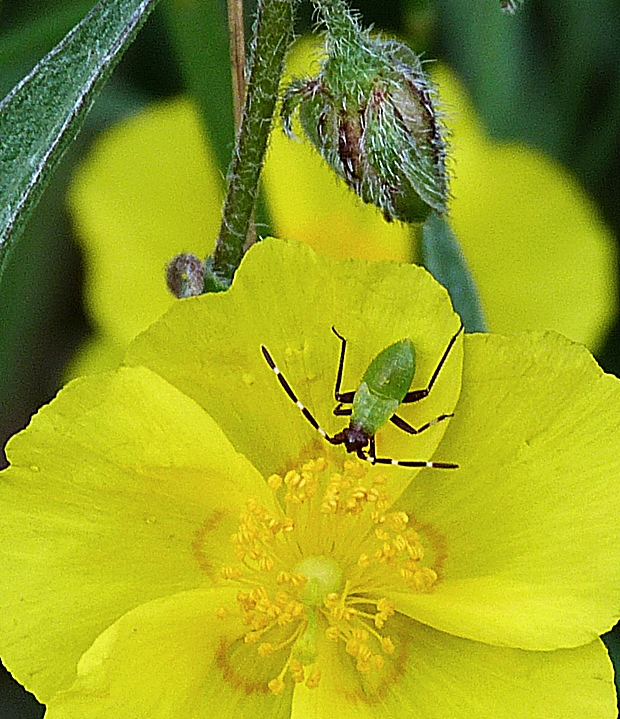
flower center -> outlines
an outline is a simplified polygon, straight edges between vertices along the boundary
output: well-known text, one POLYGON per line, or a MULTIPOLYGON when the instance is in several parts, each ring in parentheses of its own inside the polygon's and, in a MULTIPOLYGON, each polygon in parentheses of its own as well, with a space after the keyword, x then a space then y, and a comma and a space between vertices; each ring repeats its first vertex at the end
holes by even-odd
POLYGON ((303 559, 295 568, 294 572, 305 577, 306 581, 301 590, 300 595, 303 603, 309 607, 321 606, 328 594, 336 592, 343 587, 343 573, 337 561, 332 558, 324 556, 316 557, 312 556, 303 559))
MULTIPOLYGON (((329 643, 342 644, 360 675, 375 673, 380 683, 382 673, 393 680, 394 670, 387 672, 386 665, 395 650, 395 642, 384 631, 385 624, 395 613, 395 604, 389 597, 391 591, 429 592, 438 577, 435 571, 424 563, 424 549, 405 512, 389 512, 391 501, 386 489, 387 479, 365 463, 348 459, 337 472, 325 458, 320 457, 282 475, 272 475, 267 481, 283 511, 270 512, 254 500, 247 501, 247 511, 240 516, 239 530, 231 537, 238 563, 221 568, 221 577, 238 584, 237 609, 246 628, 243 638, 244 651, 255 651, 254 660, 247 656, 238 666, 247 667, 259 658, 278 667, 277 674, 265 683, 273 693, 280 694, 288 682, 305 682, 309 688, 317 686, 326 663, 322 658, 335 655, 328 649, 329 643)), ((223 608, 217 615, 223 616, 229 612, 223 608)))

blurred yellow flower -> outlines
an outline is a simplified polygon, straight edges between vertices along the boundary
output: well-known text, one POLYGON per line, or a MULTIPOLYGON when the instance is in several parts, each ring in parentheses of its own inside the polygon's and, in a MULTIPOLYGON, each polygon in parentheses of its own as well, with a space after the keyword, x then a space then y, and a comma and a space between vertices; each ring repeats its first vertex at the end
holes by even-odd
MULTIPOLYGON (((541 153, 522 146, 493 143, 484 134, 461 87, 447 68, 439 66, 433 71, 452 119, 455 176, 450 217, 479 288, 490 330, 508 332, 526 329, 552 329, 596 349, 615 315, 616 269, 615 244, 594 209, 569 173, 541 153)), ((218 228, 223 189, 194 107, 187 99, 153 106, 104 134, 76 176, 68 199, 86 255, 86 300, 97 333, 80 354, 69 373, 75 375, 117 365, 129 341, 173 303, 163 281, 164 267, 173 254, 188 251, 203 257, 212 249, 218 228)), ((264 171, 264 184, 275 235, 303 240, 318 251, 337 258, 352 257, 406 261, 419 260, 411 228, 399 223, 387 224, 376 208, 363 204, 337 179, 308 143, 288 140, 279 126, 274 129, 264 171)), ((311 44, 302 40, 290 57, 289 73, 304 74, 312 60, 311 44)))

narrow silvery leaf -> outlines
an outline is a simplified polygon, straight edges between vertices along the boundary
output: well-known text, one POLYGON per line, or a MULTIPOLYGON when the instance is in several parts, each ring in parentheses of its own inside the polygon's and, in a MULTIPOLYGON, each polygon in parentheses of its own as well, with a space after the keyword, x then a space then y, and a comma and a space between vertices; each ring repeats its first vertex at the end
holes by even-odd
POLYGON ((458 242, 446 219, 432 212, 422 227, 422 249, 423 265, 448 291, 455 310, 461 317, 466 333, 487 332, 479 295, 474 281, 458 242))
POLYGON ((100 89, 158 0, 101 0, 92 10, 7 96, 0 104, 0 277, 6 263, 9 251, 68 145, 78 132, 100 89))

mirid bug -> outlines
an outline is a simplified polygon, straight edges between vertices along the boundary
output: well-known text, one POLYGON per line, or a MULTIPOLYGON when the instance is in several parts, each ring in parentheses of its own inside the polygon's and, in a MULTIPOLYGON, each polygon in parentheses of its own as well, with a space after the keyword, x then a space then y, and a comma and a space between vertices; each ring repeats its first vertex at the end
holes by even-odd
POLYGON ((358 457, 373 464, 386 464, 410 467, 425 467, 443 469, 457 469, 458 465, 454 463, 382 458, 376 456, 375 433, 389 421, 405 432, 416 435, 453 416, 453 412, 440 415, 416 429, 395 413, 400 405, 418 402, 428 396, 463 327, 462 323, 459 329, 450 340, 427 386, 421 389, 409 390, 414 379, 416 364, 415 349, 411 339, 404 339, 389 346, 380 352, 372 361, 364 374, 357 390, 341 393, 341 385, 344 368, 347 340, 332 326, 332 330, 341 342, 341 349, 334 394, 337 405, 333 411, 334 415, 351 417, 349 426, 330 437, 306 407, 301 403, 275 363, 267 348, 261 345, 263 356, 291 400, 296 404, 310 424, 329 442, 335 445, 343 444, 348 453, 355 452, 358 457))

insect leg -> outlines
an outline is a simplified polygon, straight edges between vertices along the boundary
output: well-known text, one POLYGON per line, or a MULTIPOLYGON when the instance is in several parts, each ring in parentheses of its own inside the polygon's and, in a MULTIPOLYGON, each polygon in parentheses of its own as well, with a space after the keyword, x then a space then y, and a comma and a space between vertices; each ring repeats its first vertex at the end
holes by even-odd
POLYGON ((340 335, 334 327, 332 327, 332 331, 341 340, 341 349, 338 369, 335 387, 334 396, 336 401, 341 403, 348 404, 352 403, 355 393, 354 391, 342 393, 340 391, 343 372, 347 341, 344 337, 340 335))
POLYGON ((317 421, 308 409, 300 402, 287 381, 284 377, 279 369, 276 365, 267 348, 261 345, 261 350, 266 361, 271 369, 275 374, 284 390, 291 400, 295 403, 309 423, 314 427, 322 437, 331 442, 332 440, 325 431, 320 426, 317 421))
POLYGON ((450 413, 441 415, 428 422, 417 429, 413 427, 401 417, 394 415, 389 420, 400 429, 410 434, 416 435, 446 419, 454 416, 454 413, 450 413))
POLYGON ((401 461, 389 458, 380 458, 376 457, 376 448, 374 436, 371 436, 370 441, 369 453, 367 453, 362 450, 357 451, 357 456, 361 459, 369 462, 372 464, 383 464, 395 466, 412 467, 420 467, 440 469, 458 469, 458 465, 454 463, 440 462, 408 460, 401 461))
POLYGON ((334 410, 333 409, 333 414, 337 416, 348 416, 352 415, 352 411, 353 411, 352 407, 343 407, 341 403, 340 402, 334 410))
POLYGON ((464 329, 464 325, 461 323, 460 327, 451 339, 442 356, 426 388, 418 390, 411 391, 407 393, 402 401, 403 404, 416 402, 428 396, 447 358, 459 335, 464 329))

